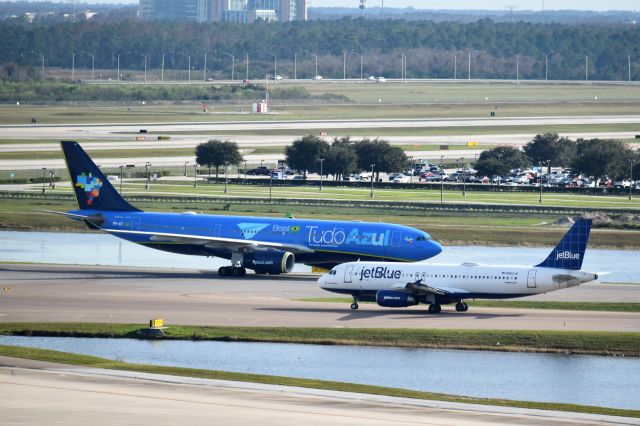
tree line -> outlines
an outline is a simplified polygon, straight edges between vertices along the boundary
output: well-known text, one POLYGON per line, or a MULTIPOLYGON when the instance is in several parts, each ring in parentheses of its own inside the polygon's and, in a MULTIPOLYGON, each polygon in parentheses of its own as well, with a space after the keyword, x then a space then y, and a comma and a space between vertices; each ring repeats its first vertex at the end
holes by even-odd
POLYGON ((520 150, 512 147, 498 147, 482 152, 474 167, 481 176, 505 176, 513 169, 521 169, 533 166, 539 166, 544 168, 559 167, 571 169, 574 173, 597 179, 612 179, 616 180, 629 179, 632 173, 636 180, 640 178, 640 153, 619 140, 595 139, 579 139, 575 141, 565 137, 561 137, 556 133, 546 133, 537 135, 520 150))
POLYGON ((276 72, 291 77, 308 78, 314 75, 316 59, 319 74, 329 77, 359 77, 361 57, 364 75, 402 76, 402 55, 406 56, 406 78, 453 78, 455 57, 458 78, 466 78, 471 57, 471 78, 515 78, 517 57, 518 77, 524 79, 544 79, 547 71, 549 79, 558 80, 628 80, 630 59, 631 80, 640 80, 640 27, 632 25, 593 25, 539 24, 520 22, 495 22, 485 19, 470 23, 342 18, 344 19, 285 23, 260 21, 250 24, 174 22, 142 22, 138 21, 61 23, 48 26, 27 26, 7 20, 0 22, 0 63, 38 67, 44 54, 46 67, 71 68, 74 52, 76 67, 91 67, 93 57, 96 69, 116 69, 119 56, 121 69, 143 69, 146 60, 147 68, 160 69, 164 55, 164 68, 203 70, 206 66, 213 76, 229 77, 233 54, 237 75, 243 75, 248 54, 251 78, 264 78, 265 74, 276 72))
MULTIPOLYGON (((628 147, 624 142, 617 140, 591 139, 579 139, 575 141, 560 136, 556 133, 537 134, 522 150, 507 146, 503 146, 483 151, 474 165, 479 176, 506 176, 514 169, 525 169, 533 166, 570 168, 574 173, 597 179, 629 179, 631 172, 636 179, 640 179, 640 153, 628 147)), ((307 135, 296 140, 285 148, 286 164, 301 173, 306 178, 307 173, 321 173, 325 175, 332 175, 335 181, 356 172, 373 171, 376 180, 379 180, 379 174, 405 171, 412 166, 410 160, 400 147, 392 146, 387 140, 366 138, 359 140, 353 140, 349 137, 334 138, 331 143, 316 135, 307 135)), ((219 166, 227 165, 239 165, 243 160, 237 144, 229 141, 211 140, 196 147, 196 161, 200 166, 215 167, 217 178, 219 166)))

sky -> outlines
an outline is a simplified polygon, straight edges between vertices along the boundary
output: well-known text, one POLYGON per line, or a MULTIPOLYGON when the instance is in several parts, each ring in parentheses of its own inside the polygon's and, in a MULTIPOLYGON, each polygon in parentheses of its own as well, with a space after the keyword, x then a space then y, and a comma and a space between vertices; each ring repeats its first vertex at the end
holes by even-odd
MULTIPOLYGON (((465 9, 506 10, 508 6, 513 6, 518 10, 532 10, 536 11, 545 10, 592 10, 596 11, 613 10, 627 10, 640 11, 640 0, 634 0, 514 0, 407 0, 384 0, 385 7, 399 8, 412 7, 419 9, 454 9, 458 10, 465 9)), ((358 7, 360 0, 307 0, 310 7, 358 7)), ((81 3, 130 4, 139 2, 136 0, 76 0, 81 3)), ((366 0, 367 7, 380 7, 382 0, 366 0)), ((51 0, 59 2, 70 0, 51 0)))

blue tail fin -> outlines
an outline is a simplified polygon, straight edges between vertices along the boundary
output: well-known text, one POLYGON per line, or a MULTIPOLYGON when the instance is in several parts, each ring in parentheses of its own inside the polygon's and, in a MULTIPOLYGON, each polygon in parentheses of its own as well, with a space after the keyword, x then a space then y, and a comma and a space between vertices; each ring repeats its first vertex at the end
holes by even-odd
POLYGON ((540 267, 564 269, 577 270, 581 269, 585 251, 588 241, 592 219, 578 219, 558 244, 544 261, 536 266, 540 267))
POLYGON ((77 142, 73 141, 62 141, 61 145, 72 182, 78 205, 81 210, 126 211, 140 211, 128 203, 124 200, 77 142))

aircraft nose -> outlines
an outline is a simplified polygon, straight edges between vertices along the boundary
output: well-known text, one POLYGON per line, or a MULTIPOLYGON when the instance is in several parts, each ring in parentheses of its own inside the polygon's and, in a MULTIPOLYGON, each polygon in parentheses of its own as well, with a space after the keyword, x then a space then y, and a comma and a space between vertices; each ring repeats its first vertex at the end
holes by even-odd
POLYGON ((441 253, 443 249, 441 245, 436 241, 432 240, 430 241, 429 252, 429 257, 432 257, 437 255, 441 253))
POLYGON ((324 274, 317 280, 317 285, 318 283, 319 287, 324 288, 326 283, 326 274, 324 274))

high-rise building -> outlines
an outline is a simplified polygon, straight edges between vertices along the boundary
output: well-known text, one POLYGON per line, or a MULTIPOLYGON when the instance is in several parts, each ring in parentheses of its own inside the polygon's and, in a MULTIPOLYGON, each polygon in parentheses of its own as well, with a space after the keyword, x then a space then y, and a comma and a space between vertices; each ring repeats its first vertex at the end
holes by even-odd
POLYGON ((306 0, 139 0, 139 15, 141 19, 150 20, 184 20, 202 22, 218 22, 222 21, 235 22, 253 22, 258 20, 287 22, 297 20, 307 20, 307 9, 306 0))

